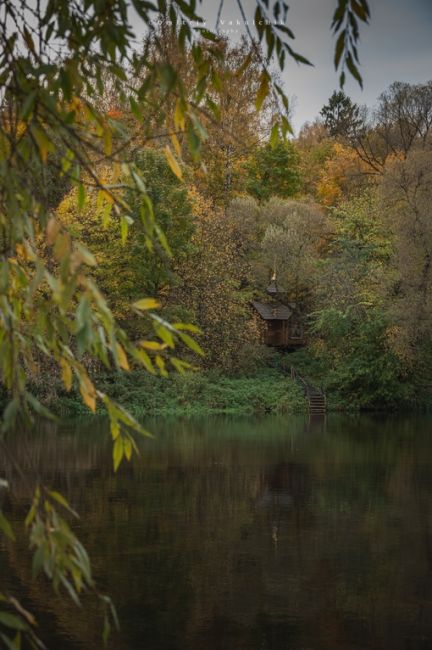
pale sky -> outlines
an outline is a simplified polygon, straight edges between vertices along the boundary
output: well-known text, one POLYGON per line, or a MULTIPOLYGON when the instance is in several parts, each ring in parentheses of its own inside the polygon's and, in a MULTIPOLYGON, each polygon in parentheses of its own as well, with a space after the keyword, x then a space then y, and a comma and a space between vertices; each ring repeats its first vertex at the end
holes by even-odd
MULTIPOLYGON (((369 0, 371 12, 371 22, 369 26, 361 25, 360 62, 364 85, 363 92, 354 80, 348 79, 345 90, 355 101, 373 106, 379 94, 394 81, 424 82, 432 78, 432 0, 369 0)), ((294 48, 314 63, 314 69, 289 61, 283 74, 285 89, 288 95, 296 97, 293 124, 297 131, 304 122, 313 120, 339 83, 333 65, 334 41, 330 32, 330 23, 337 0, 287 0, 290 7, 288 14, 288 24, 295 34, 294 48)), ((221 17, 224 22, 223 28, 240 30, 232 38, 237 41, 244 27, 228 26, 228 21, 241 19, 236 0, 225 0, 221 17)), ((219 0, 204 0, 201 7, 198 2, 198 12, 208 20, 208 27, 214 28, 219 0)), ((249 19, 253 16, 256 0, 242 0, 249 19)))

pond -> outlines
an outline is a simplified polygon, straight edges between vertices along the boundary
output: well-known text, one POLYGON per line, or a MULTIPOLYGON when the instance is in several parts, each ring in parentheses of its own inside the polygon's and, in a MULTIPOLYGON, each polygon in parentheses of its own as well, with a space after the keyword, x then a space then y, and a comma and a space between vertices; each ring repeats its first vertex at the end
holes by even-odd
MULTIPOLYGON (((82 516, 74 529, 88 548, 99 588, 113 596, 121 622, 121 632, 112 636, 109 647, 118 650, 269 650, 432 649, 432 439, 430 418, 409 418, 329 415, 326 419, 298 417, 252 419, 160 420, 146 423, 156 436, 140 443, 141 457, 113 472, 108 428, 103 418, 37 426, 37 430, 13 438, 8 444, 8 455, 0 458, 0 475, 9 479, 13 495, 5 504, 10 519, 19 521, 29 504, 28 486, 39 480, 63 492, 82 516), (24 476, 16 474, 12 457, 24 468, 24 476)), ((93 599, 86 599, 80 610, 66 599, 56 599, 45 580, 32 581, 26 539, 19 539, 16 546, 0 541, 0 572, 2 588, 18 595, 40 621, 41 637, 54 650, 102 649, 100 618, 93 599)))

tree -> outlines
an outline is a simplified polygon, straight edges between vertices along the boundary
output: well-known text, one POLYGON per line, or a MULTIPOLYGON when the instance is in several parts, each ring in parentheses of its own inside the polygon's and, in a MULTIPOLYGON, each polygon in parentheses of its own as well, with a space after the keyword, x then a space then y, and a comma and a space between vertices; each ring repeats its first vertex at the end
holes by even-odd
POLYGON ((409 398, 409 387, 405 382, 407 376, 406 365, 389 342, 392 323, 387 310, 384 290, 388 277, 388 265, 392 250, 392 238, 385 220, 378 191, 373 185, 357 196, 342 201, 330 214, 330 229, 331 233, 325 253, 319 262, 319 272, 316 277, 314 310, 311 315, 311 329, 314 339, 312 347, 325 366, 328 387, 335 399, 338 395, 345 405, 352 403, 355 407, 367 408, 385 405, 394 405, 409 398))
POLYGON ((218 73, 223 83, 219 96, 218 112, 218 120, 203 118, 203 125, 206 130, 207 136, 201 147, 200 161, 193 160, 184 146, 184 159, 189 162, 193 175, 193 180, 199 192, 214 205, 226 208, 234 196, 245 189, 244 168, 245 161, 253 158, 262 141, 268 139, 272 125, 276 118, 278 107, 272 96, 266 98, 260 111, 256 110, 256 98, 260 85, 260 63, 255 49, 243 38, 239 45, 231 46, 224 40, 220 45, 222 59, 218 66, 218 73))
POLYGON ((397 160, 386 170, 381 188, 381 198, 387 225, 393 240, 393 248, 390 264, 391 273, 388 285, 387 308, 392 325, 391 336, 393 347, 404 361, 417 371, 419 382, 429 380, 430 370, 432 331, 432 232, 430 216, 430 200, 432 188, 432 157, 430 151, 419 150, 410 152, 405 160, 397 160))
POLYGON ((334 142, 317 175, 315 190, 315 196, 318 201, 324 205, 330 207, 334 206, 352 196, 356 196, 369 185, 370 181, 369 168, 361 159, 355 151, 351 148, 338 142, 334 142))
POLYGON ((194 194, 195 231, 192 240, 194 251, 183 261, 176 264, 176 271, 182 280, 172 292, 171 300, 187 309, 202 329, 206 342, 206 354, 202 363, 207 367, 216 367, 230 373, 238 371, 243 349, 250 343, 259 340, 249 305, 251 291, 245 290, 244 283, 249 274, 249 261, 240 254, 239 231, 235 223, 226 212, 221 209, 216 210, 200 195, 194 194))
POLYGON ((356 133, 362 124, 362 120, 360 116, 360 107, 352 101, 343 91, 334 91, 327 104, 321 109, 320 114, 324 118, 324 123, 331 137, 341 136, 347 138, 356 133))
POLYGON ((299 158, 292 142, 278 143, 273 146, 269 143, 258 149, 244 167, 247 173, 246 188, 249 194, 261 201, 266 201, 272 196, 287 198, 294 196, 300 188, 299 158))
POLYGON ((413 149, 423 149, 430 146, 432 119, 432 81, 421 84, 414 84, 395 82, 385 91, 380 95, 376 109, 372 111, 363 111, 362 120, 363 124, 350 133, 349 142, 363 162, 369 166, 370 172, 380 175, 384 172, 387 161, 400 157, 406 158, 413 149))
POLYGON ((295 143, 296 148, 299 154, 300 162, 301 193, 317 199, 317 188, 322 172, 323 167, 328 159, 333 155, 334 147, 334 141, 329 137, 326 129, 321 120, 316 119, 313 123, 307 123, 303 126, 295 143))
POLYGON ((321 260, 319 278, 316 288, 316 309, 329 308, 336 309, 343 313, 349 310, 363 310, 366 305, 375 306, 383 300, 379 290, 384 282, 384 267, 388 262, 392 249, 391 238, 385 223, 380 204, 378 192, 375 188, 371 187, 356 196, 345 199, 329 212, 329 237, 325 254, 321 260))
POLYGON ((324 215, 317 205, 311 203, 296 201, 282 201, 273 197, 263 208, 264 218, 268 224, 263 237, 261 247, 261 268, 267 277, 264 281, 268 279, 270 270, 276 270, 278 284, 281 289, 286 292, 291 300, 305 305, 308 301, 310 291, 314 281, 315 268, 320 247, 323 243, 326 231, 324 215))
MULTIPOLYGON (((172 265, 180 263, 188 254, 192 246, 190 240, 194 229, 191 203, 185 186, 173 174, 162 152, 147 148, 134 153, 134 163, 145 181, 149 198, 152 202, 155 219, 170 243, 170 255, 156 242, 151 242, 139 217, 140 203, 133 194, 127 198, 136 225, 130 230, 126 243, 118 235, 118 227, 111 215, 101 226, 101 218, 98 212, 94 194, 89 193, 83 210, 77 211, 77 189, 72 190, 55 210, 59 222, 66 227, 75 240, 89 247, 98 263, 93 272, 93 276, 106 299, 117 320, 134 341, 149 332, 148 322, 132 309, 132 305, 143 295, 152 295, 162 303, 164 314, 171 309, 166 303, 169 291, 179 280, 172 265)), ((112 176, 113 172, 108 169, 104 177, 112 176)))

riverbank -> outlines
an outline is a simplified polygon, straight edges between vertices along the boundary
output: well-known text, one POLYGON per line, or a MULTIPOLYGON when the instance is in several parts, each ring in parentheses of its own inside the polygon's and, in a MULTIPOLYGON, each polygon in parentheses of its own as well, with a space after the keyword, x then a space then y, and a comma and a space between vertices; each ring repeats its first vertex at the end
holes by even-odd
MULTIPOLYGON (((222 414, 241 415, 287 414, 304 413, 308 411, 308 404, 300 386, 290 378, 289 369, 281 356, 272 366, 257 369, 252 373, 239 376, 227 376, 218 371, 196 372, 180 375, 174 373, 167 378, 156 377, 141 371, 102 374, 94 378, 97 387, 138 417, 151 416, 201 416, 222 414)), ((428 390, 421 391, 409 384, 400 384, 396 391, 395 386, 368 386, 368 391, 362 386, 347 384, 346 377, 341 381, 338 372, 324 372, 323 366, 304 352, 290 356, 298 371, 314 385, 323 387, 327 396, 327 411, 332 412, 348 412, 371 411, 387 412, 402 411, 431 411, 431 398, 428 390)), ((48 382, 42 381, 29 389, 58 416, 72 416, 89 413, 77 389, 67 392, 59 378, 48 382)), ((7 401, 5 394, 0 397, 0 412, 7 401)))
MULTIPOLYGON (((227 377, 215 372, 174 375, 167 378, 154 377, 139 371, 103 376, 99 378, 98 387, 136 416, 153 415, 195 415, 228 414, 245 415, 303 413, 307 411, 307 403, 301 388, 287 376, 273 370, 266 370, 252 377, 227 377)), ((59 385, 56 399, 51 403, 51 408, 60 415, 73 415, 88 411, 77 393, 68 393, 59 385)))

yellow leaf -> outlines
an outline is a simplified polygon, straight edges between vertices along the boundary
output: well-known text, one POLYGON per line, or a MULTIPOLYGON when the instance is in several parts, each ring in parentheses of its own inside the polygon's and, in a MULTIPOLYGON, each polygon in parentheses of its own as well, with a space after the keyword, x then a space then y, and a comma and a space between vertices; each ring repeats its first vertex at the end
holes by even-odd
POLYGON ((127 460, 130 461, 132 456, 132 444, 130 439, 126 438, 123 441, 124 448, 124 452, 127 460))
POLYGON ((111 129, 107 126, 104 130, 103 136, 104 142, 104 149, 105 155, 110 156, 112 153, 112 133, 111 129))
POLYGON ((62 379, 67 391, 70 391, 72 386, 72 371, 71 367, 63 357, 60 361, 61 368, 62 372, 62 379))
POLYGON ((120 427, 119 422, 111 417, 110 425, 112 438, 114 441, 119 436, 120 432, 120 427))
POLYGON ((185 115, 183 106, 182 101, 178 98, 176 105, 174 115, 174 121, 176 129, 182 130, 183 131, 185 127, 185 115))
POLYGON ((18 243, 17 243, 15 249, 16 247, 16 251, 17 257, 19 257, 25 259, 27 258, 27 254, 26 249, 22 244, 18 243))
POLYGON ((32 126, 31 129, 32 134, 36 142, 38 147, 41 160, 45 164, 47 161, 49 151, 54 151, 54 145, 48 137, 44 130, 36 126, 32 126))
POLYGON ((139 343, 140 346, 146 349, 158 351, 160 351, 166 348, 168 346, 164 343, 161 343, 154 341, 141 340, 139 343))
POLYGON ((176 135, 174 134, 172 134, 170 138, 173 145, 176 153, 178 157, 181 157, 181 149, 179 141, 176 135))
POLYGON ((103 209, 101 218, 103 227, 106 229, 109 223, 111 216, 112 204, 108 203, 107 203, 103 209))
POLYGON ((116 345, 116 351, 118 359, 119 364, 121 368, 127 371, 131 370, 130 369, 127 358, 126 354, 122 346, 118 343, 116 345))
POLYGON ((86 376, 80 377, 80 392, 82 396, 84 402, 90 409, 94 414, 96 410, 96 392, 94 387, 90 379, 86 376))
POLYGON ((147 310, 156 309, 160 308, 160 304, 156 299, 152 298, 145 298, 133 303, 133 307, 134 307, 140 310, 147 310))
POLYGON ((113 204, 114 202, 114 198, 110 193, 109 191, 105 190, 100 190, 106 202, 113 204))
POLYGON ((170 167, 173 172, 177 177, 177 178, 182 179, 182 173, 181 169, 170 148, 167 144, 165 148, 165 153, 167 161, 170 167))
POLYGON ((123 457, 124 453, 124 443, 122 438, 119 435, 115 440, 113 451, 113 459, 114 471, 117 471, 123 457))
POLYGON ((46 237, 48 245, 52 245, 55 241, 60 230, 60 225, 57 220, 53 217, 51 217, 47 224, 46 231, 46 237))
POLYGON ((165 367, 165 363, 163 359, 160 355, 156 355, 155 360, 156 364, 159 369, 161 376, 166 377, 168 376, 168 374, 165 367))

